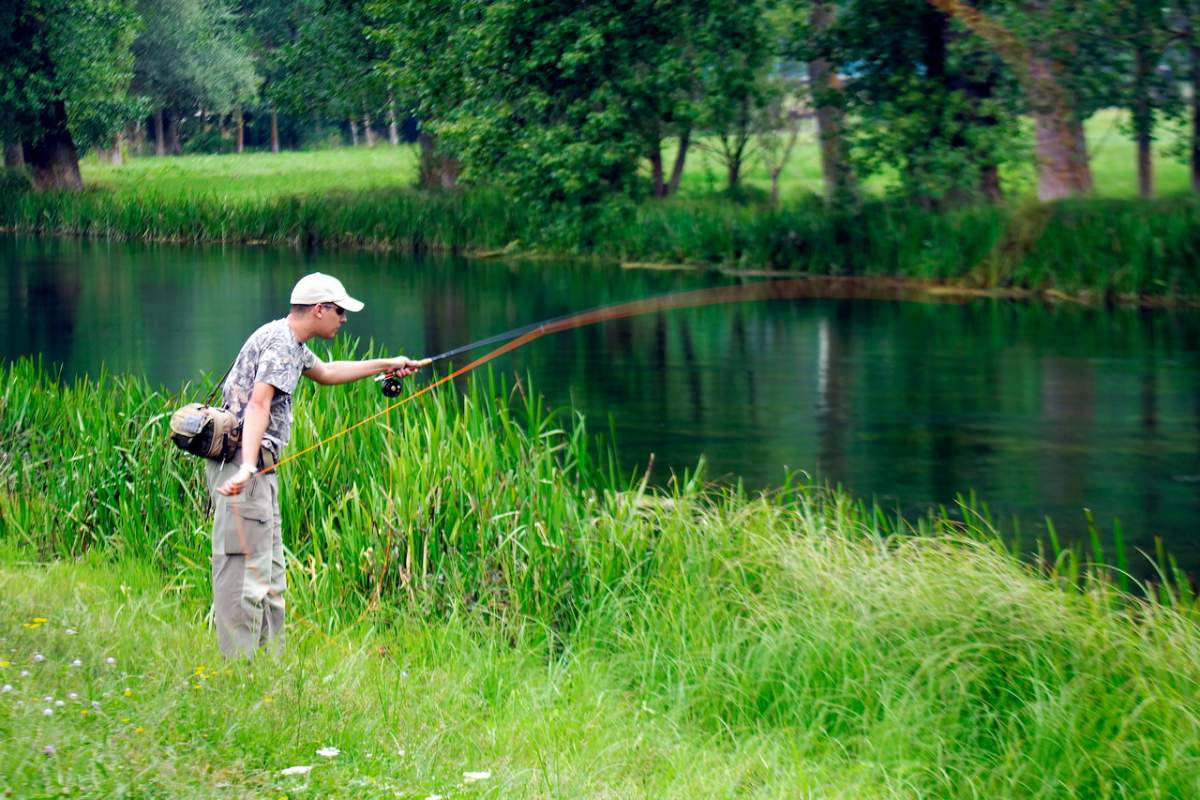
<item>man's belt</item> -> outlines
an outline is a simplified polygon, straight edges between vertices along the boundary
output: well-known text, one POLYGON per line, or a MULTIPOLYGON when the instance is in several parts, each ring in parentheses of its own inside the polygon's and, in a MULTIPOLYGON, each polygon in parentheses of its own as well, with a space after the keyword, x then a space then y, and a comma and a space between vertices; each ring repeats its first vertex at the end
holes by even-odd
POLYGON ((261 447, 260 450, 258 462, 258 468, 261 470, 273 467, 278 463, 278 459, 275 454, 265 447, 261 447))

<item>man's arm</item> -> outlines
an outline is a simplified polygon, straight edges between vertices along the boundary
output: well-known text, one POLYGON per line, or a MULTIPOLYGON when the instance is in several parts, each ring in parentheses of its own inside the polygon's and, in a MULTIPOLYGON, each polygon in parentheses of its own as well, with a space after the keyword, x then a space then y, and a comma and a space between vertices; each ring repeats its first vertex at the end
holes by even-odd
POLYGON ((349 361, 317 362, 311 367, 303 372, 304 376, 320 384, 327 385, 338 385, 385 373, 401 377, 405 377, 412 374, 422 367, 431 363, 430 359, 416 360, 401 356, 394 358, 370 359, 358 361, 349 361))
POLYGON ((237 473, 216 490, 221 494, 231 496, 239 494, 257 469, 262 439, 269 419, 270 407, 276 388, 270 384, 259 382, 254 384, 251 396, 246 407, 243 421, 241 465, 237 473))

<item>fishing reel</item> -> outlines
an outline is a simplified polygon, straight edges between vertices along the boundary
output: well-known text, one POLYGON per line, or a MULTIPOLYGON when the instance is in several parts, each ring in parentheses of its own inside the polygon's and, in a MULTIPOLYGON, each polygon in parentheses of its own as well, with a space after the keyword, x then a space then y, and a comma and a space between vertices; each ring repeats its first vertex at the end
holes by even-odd
POLYGON ((388 398, 395 398, 400 396, 403 391, 403 379, 396 377, 390 376, 383 379, 380 386, 382 394, 388 398))

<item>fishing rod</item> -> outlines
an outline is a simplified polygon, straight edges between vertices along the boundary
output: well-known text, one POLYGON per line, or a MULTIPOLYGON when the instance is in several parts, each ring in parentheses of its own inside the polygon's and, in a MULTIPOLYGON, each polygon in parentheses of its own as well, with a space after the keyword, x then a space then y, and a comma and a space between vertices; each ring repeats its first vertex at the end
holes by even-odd
MULTIPOLYGON (((804 278, 747 282, 659 295, 632 301, 596 307, 586 311, 575 312, 519 327, 428 357, 431 362, 447 359, 466 352, 491 345, 516 342, 499 348, 478 361, 482 363, 502 353, 545 335, 612 320, 663 311, 725 303, 780 299, 865 297, 894 298, 904 295, 905 285, 901 282, 888 282, 881 286, 869 286, 853 278, 804 278)), ((401 378, 378 375, 375 380, 382 383, 381 390, 386 397, 395 398, 404 392, 404 384, 401 378)), ((468 371, 479 364, 474 363, 463 370, 468 371)))
MULTIPOLYGON (((564 322, 580 315, 580 313, 572 313, 530 324, 459 346, 427 358, 431 363, 450 358, 467 352, 494 344, 499 344, 532 333, 544 333, 547 328, 564 322)), ((378 375, 374 380, 382 383, 381 390, 384 395, 390 398, 397 397, 402 393, 404 384, 401 378, 378 375)), ((597 308, 583 314, 593 313, 601 309, 597 308)))

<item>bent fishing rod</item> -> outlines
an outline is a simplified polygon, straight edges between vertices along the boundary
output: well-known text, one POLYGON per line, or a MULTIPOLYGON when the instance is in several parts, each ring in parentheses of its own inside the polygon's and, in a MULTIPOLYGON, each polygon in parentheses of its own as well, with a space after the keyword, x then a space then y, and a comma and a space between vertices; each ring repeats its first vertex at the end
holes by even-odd
MULTIPOLYGON (((598 323, 650 313, 727 303, 778 299, 827 298, 855 296, 855 287, 845 283, 832 284, 809 278, 765 281, 695 290, 600 307, 535 323, 474 342, 431 357, 431 361, 440 360, 491 344, 499 346, 376 412, 260 471, 260 475, 275 471, 289 462, 389 413, 395 409, 438 387, 542 336, 598 323)), ((401 381, 393 378, 394 385, 389 388, 385 378, 383 391, 390 397, 399 396, 401 381)))
MULTIPOLYGON (((810 279, 791 279, 740 284, 651 297, 629 302, 596 307, 589 310, 567 314, 522 326, 469 343, 423 359, 433 363, 485 347, 511 341, 522 337, 537 338, 548 333, 554 333, 606 321, 660 311, 740 301, 795 298, 803 296, 823 296, 825 292, 814 292, 816 283, 810 279)), ((378 375, 374 380, 382 383, 381 390, 388 398, 401 396, 404 384, 401 378, 378 375)))

